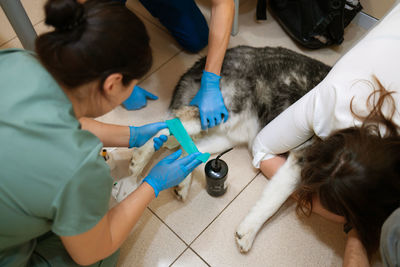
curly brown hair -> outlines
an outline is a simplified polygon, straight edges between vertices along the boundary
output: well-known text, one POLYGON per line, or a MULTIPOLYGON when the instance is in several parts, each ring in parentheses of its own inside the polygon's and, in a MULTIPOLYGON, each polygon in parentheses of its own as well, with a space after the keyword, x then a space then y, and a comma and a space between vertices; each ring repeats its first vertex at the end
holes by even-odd
POLYGON ((369 115, 365 117, 355 114, 352 107, 353 99, 350 108, 355 117, 363 120, 362 126, 343 129, 335 132, 325 139, 316 142, 305 151, 303 166, 301 173, 301 181, 296 193, 298 199, 297 212, 301 214, 310 215, 312 208, 312 200, 314 196, 319 197, 322 206, 328 210, 345 218, 350 225, 357 230, 361 240, 369 255, 378 248, 381 228, 385 220, 394 210, 400 206, 400 138, 398 132, 399 127, 391 120, 396 110, 392 92, 386 91, 375 77, 378 87, 367 99, 367 107, 370 111, 369 115), (383 115, 382 108, 386 102, 389 107, 389 115, 383 115), (386 130, 382 136, 379 129, 384 125, 386 130))

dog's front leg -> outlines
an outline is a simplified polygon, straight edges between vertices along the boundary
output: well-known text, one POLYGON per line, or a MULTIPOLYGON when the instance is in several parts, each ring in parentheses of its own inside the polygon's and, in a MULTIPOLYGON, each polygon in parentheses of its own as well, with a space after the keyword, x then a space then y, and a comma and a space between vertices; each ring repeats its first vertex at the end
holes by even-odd
POLYGON ((256 204, 250 211, 243 221, 240 224, 235 234, 236 241, 242 253, 248 252, 249 251, 258 232, 262 226, 281 206, 295 190, 300 178, 300 167, 297 162, 298 162, 293 153, 290 153, 286 162, 271 179, 264 190, 262 196, 256 204))
MULTIPOLYGON (((143 170, 147 165, 151 159, 155 152, 153 138, 150 138, 144 145, 133 150, 132 155, 132 157, 129 168, 132 177, 136 177, 138 181, 139 180, 143 170)), ((160 131, 154 136, 159 137, 160 135, 164 135, 168 136, 169 135, 169 131, 168 129, 164 129, 160 131)))
MULTIPOLYGON (((129 176, 122 178, 114 184, 112 191, 112 196, 119 202, 125 198, 139 186, 142 179, 142 174, 143 170, 151 159, 155 152, 153 138, 151 138, 142 146, 138 148, 133 149, 132 153, 132 157, 129 168, 130 172, 129 176)), ((159 131, 156 136, 159 136, 163 134, 169 136, 169 129, 164 129, 159 131)))

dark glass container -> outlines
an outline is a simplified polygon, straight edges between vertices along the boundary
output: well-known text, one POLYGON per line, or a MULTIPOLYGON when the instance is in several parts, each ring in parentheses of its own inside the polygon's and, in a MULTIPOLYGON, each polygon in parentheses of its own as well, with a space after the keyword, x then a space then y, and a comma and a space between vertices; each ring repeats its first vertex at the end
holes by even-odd
POLYGON ((228 152, 234 148, 230 148, 217 156, 218 157, 207 162, 205 166, 205 173, 207 186, 207 190, 208 194, 215 197, 222 196, 227 190, 227 186, 226 181, 228 174, 228 166, 225 161, 219 159, 222 155, 228 152))
POLYGON ((212 196, 213 196, 217 197, 222 195, 226 192, 227 188, 225 182, 227 178, 228 171, 228 167, 225 161, 218 159, 215 159, 208 161, 205 167, 205 171, 207 186, 207 192, 212 196))

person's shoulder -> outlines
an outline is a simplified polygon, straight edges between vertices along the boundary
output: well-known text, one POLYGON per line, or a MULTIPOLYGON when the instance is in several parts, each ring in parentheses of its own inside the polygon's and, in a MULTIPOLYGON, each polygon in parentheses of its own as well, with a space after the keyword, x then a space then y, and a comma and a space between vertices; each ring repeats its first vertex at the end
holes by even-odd
MULTIPOLYGON (((11 48, 13 49, 8 49, 0 50, 0 70, 1 76, 5 76, 9 78, 4 81, 7 85, 11 80, 16 80, 19 82, 39 80, 54 80, 51 76, 47 71, 42 65, 39 60, 35 52, 21 49, 11 48)), ((31 84, 31 82, 28 83, 31 84)))
POLYGON ((17 55, 21 54, 32 53, 28 51, 23 49, 15 48, 9 48, 7 49, 2 49, 0 50, 0 54, 1 56, 8 55, 17 55))
MULTIPOLYGON (((55 183, 59 190, 66 184, 70 183, 74 184, 85 183, 95 177, 100 180, 103 178, 107 181, 110 176, 110 172, 105 161, 100 155, 101 150, 103 146, 100 140, 94 135, 87 131, 72 127, 63 127, 61 124, 60 127, 54 127, 45 132, 40 138, 47 140, 42 142, 38 141, 31 145, 37 150, 42 147, 43 151, 38 151, 36 161, 38 161, 49 166, 47 171, 51 170, 51 173, 57 178, 55 183)), ((97 183, 92 181, 94 185, 97 183)), ((102 181, 97 182, 102 183, 102 181)))
POLYGON ((0 50, 0 58, 1 56, 3 63, 5 59, 11 59, 15 61, 16 59, 20 59, 24 58, 29 60, 33 60, 35 61, 36 54, 34 52, 17 48, 11 48, 7 49, 4 49, 0 50))

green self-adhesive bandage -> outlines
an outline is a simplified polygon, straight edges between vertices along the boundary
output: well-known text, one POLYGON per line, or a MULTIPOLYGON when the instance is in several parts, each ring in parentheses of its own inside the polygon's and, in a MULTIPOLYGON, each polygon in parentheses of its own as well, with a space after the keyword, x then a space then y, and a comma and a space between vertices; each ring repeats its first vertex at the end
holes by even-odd
MULTIPOLYGON (((169 129, 171 134, 175 137, 182 147, 189 155, 194 153, 199 152, 199 151, 180 121, 178 117, 174 119, 168 120, 165 121, 169 129)), ((203 153, 196 158, 200 160, 204 163, 207 162, 208 158, 210 157, 210 153, 203 153)))

